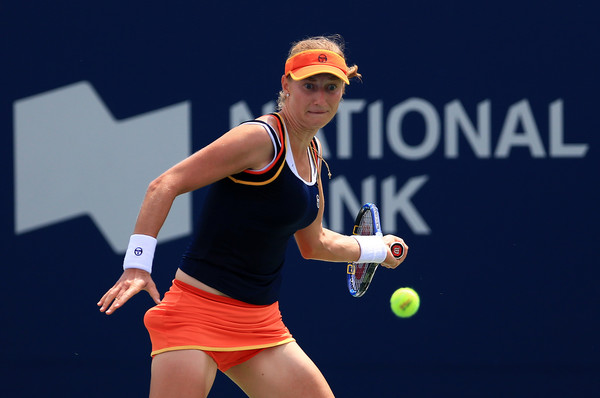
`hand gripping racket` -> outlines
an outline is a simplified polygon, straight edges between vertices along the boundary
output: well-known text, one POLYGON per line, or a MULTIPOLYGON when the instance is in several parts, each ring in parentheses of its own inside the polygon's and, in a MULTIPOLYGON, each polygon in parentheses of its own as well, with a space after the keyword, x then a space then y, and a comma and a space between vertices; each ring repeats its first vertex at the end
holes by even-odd
MULTIPOLYGON (((347 283, 350 294, 355 297, 361 297, 367 290, 373 278, 375 272, 379 264, 377 263, 348 263, 347 268, 347 283)), ((366 203, 360 210, 357 215, 353 229, 353 235, 373 235, 383 237, 378 208, 373 203, 366 203)), ((390 247, 393 255, 397 258, 403 257, 404 247, 398 242, 394 242, 390 247)))

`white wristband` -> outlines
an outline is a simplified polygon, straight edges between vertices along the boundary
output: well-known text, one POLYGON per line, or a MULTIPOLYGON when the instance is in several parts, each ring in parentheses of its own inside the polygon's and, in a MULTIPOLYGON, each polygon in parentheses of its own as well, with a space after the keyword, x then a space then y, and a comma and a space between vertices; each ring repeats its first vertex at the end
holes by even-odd
POLYGON ((362 263, 377 263, 379 264, 386 260, 388 248, 380 236, 371 236, 353 235, 353 238, 355 238, 359 244, 361 251, 360 258, 355 262, 362 263))
POLYGON ((151 236, 139 234, 135 234, 130 237, 129 244, 125 256, 123 264, 123 269, 135 268, 144 270, 151 274, 154 254, 157 242, 157 239, 151 236))

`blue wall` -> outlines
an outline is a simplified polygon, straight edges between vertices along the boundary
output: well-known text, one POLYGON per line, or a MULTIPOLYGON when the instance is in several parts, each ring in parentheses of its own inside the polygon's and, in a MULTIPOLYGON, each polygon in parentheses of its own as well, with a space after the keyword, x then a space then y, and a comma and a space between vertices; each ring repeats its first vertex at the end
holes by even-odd
MULTIPOLYGON (((0 124, 2 184, 0 238, 3 254, 1 379, 8 397, 59 396, 63 397, 146 396, 149 382, 150 346, 141 316, 153 303, 146 294, 140 294, 110 318, 97 312, 96 301, 119 277, 122 255, 108 237, 117 235, 122 192, 133 195, 124 175, 142 175, 121 153, 120 139, 98 138, 107 127, 133 134, 146 132, 164 114, 181 124, 153 132, 147 141, 173 140, 197 150, 227 130, 243 109, 257 117, 277 93, 289 43, 309 35, 339 33, 347 40, 349 62, 357 63, 365 81, 348 86, 341 116, 322 131, 334 177, 326 183, 326 221, 347 233, 358 202, 374 199, 388 218, 382 227, 405 238, 411 248, 409 259, 396 271, 381 269, 365 298, 353 299, 345 290, 345 265, 303 261, 291 243, 281 303, 284 319, 298 341, 324 372, 338 397, 417 397, 592 397, 600 392, 598 225, 599 135, 600 7, 593 1, 466 2, 446 1, 367 2, 334 7, 324 4, 305 9, 283 2, 200 4, 196 2, 19 2, 0 6, 0 124), (388 308, 389 295, 400 286, 413 286, 422 296, 421 312, 408 321, 395 318, 388 308), (106 110, 105 116, 93 116, 74 92, 63 89, 83 83, 106 110), (58 145, 65 131, 86 134, 58 145), (23 227, 16 214, 20 208, 31 226, 23 227), (108 177, 97 170, 116 172, 108 177)), ((167 290, 189 234, 176 226, 172 238, 159 241, 153 276, 162 294, 167 290)), ((220 375, 212 392, 215 397, 241 397, 236 387, 220 375)), ((160 159, 165 147, 157 144, 152 151, 128 150, 135 159, 160 159)), ((190 196, 191 217, 197 214, 203 199, 202 190, 190 196)), ((144 188, 132 191, 141 202, 144 188)), ((143 176, 141 187, 152 177, 143 176)))

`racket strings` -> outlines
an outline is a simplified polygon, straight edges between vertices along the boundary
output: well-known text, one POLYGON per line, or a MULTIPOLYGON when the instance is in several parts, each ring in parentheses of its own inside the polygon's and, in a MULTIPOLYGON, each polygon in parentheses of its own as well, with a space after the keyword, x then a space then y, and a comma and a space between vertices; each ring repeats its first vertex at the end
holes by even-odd
POLYGON ((359 225, 357 229, 357 235, 372 235, 374 234, 373 229, 373 218, 370 210, 366 211, 365 211, 360 221, 359 225))
MULTIPOLYGON (((360 290, 361 285, 369 281, 369 276, 370 274, 369 269, 371 265, 368 263, 356 263, 355 266, 355 270, 353 283, 356 290, 360 290)), ((364 235, 369 236, 374 234, 373 218, 370 210, 366 210, 362 216, 357 228, 355 232, 358 235, 364 235)))
MULTIPOLYGON (((349 290, 352 296, 357 297, 362 297, 370 285, 379 264, 366 262, 360 263, 354 262, 348 266, 348 272, 347 281, 349 290)), ((372 236, 381 236, 381 232, 379 218, 379 214, 376 206, 372 204, 367 204, 362 207, 357 216, 353 230, 353 235, 372 236)))

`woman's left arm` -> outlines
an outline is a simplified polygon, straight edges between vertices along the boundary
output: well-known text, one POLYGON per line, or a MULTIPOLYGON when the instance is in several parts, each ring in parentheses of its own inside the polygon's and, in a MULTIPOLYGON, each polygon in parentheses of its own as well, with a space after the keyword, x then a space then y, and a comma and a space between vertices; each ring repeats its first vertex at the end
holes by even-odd
MULTIPOLYGON (((296 232, 295 237, 298 247, 302 256, 307 259, 312 259, 335 262, 351 262, 355 261, 359 258, 361 251, 358 242, 351 236, 341 234, 323 227, 322 223, 325 203, 321 181, 319 176, 319 189, 320 205, 317 217, 313 223, 307 227, 296 232)), ((388 253, 386 259, 381 265, 390 268, 395 268, 403 262, 406 257, 406 253, 400 259, 396 259, 388 248, 388 253)), ((391 235, 387 235, 383 237, 384 241, 388 247, 394 242, 400 242, 404 247, 407 254, 408 247, 401 238, 391 235)))

